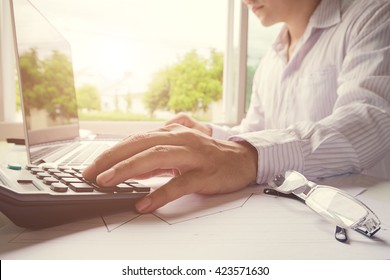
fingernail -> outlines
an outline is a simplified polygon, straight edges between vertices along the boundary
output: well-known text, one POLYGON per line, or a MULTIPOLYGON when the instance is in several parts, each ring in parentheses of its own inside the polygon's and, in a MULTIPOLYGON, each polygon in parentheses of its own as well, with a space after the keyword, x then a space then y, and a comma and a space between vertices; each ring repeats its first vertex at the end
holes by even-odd
POLYGON ((82 173, 85 178, 90 178, 91 176, 95 171, 95 166, 93 163, 90 165, 85 169, 84 169, 82 173))
POLYGON ((114 176, 115 175, 115 171, 114 169, 110 169, 106 171, 97 176, 97 179, 98 183, 103 184, 103 185, 108 183, 114 176))
POLYGON ((150 206, 152 201, 151 200, 149 197, 145 197, 145 198, 139 201, 136 205, 137 206, 135 206, 138 212, 145 212, 149 206, 150 206))

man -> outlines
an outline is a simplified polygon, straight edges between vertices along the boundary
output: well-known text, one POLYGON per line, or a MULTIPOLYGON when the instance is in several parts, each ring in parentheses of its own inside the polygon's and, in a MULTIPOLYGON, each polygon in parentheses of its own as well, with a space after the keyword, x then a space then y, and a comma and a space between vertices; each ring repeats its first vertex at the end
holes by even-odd
POLYGON ((260 184, 268 181, 275 175, 288 170, 297 170, 312 179, 349 173, 370 172, 371 168, 390 174, 390 165, 385 165, 384 160, 389 160, 390 134, 390 2, 386 0, 243 0, 249 9, 258 17, 263 25, 267 26, 280 22, 286 23, 272 49, 263 59, 254 77, 252 100, 247 116, 238 127, 230 128, 201 124, 184 115, 179 116, 157 131, 130 136, 120 143, 97 158, 95 162, 84 171, 84 176, 102 185, 113 185, 129 178, 139 179, 168 173, 174 176, 169 182, 138 202, 136 206, 139 212, 144 213, 152 211, 175 199, 190 193, 212 194, 235 191, 255 182, 260 184))

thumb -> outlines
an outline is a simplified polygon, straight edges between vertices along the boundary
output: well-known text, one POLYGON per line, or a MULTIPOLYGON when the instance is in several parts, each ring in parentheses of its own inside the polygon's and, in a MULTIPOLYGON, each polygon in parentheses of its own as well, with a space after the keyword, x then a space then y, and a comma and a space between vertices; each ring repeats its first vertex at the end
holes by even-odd
POLYGON ((156 210, 161 207, 168 203, 185 195, 191 192, 192 187, 193 183, 189 183, 192 185, 188 185, 189 182, 192 182, 196 180, 190 180, 189 177, 191 175, 187 174, 180 176, 172 178, 169 182, 157 189, 147 196, 138 201, 135 206, 137 211, 141 213, 149 213, 156 210))

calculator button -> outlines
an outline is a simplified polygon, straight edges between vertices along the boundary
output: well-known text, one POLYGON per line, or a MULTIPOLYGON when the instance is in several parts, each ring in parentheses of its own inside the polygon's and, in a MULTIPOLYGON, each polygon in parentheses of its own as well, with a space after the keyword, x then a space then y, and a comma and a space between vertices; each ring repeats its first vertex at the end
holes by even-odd
POLYGON ((104 186, 104 187, 96 185, 97 184, 93 184, 96 190, 100 192, 107 193, 112 193, 118 190, 116 186, 107 186, 109 187, 104 186))
POLYGON ((51 175, 49 173, 45 172, 40 172, 36 174, 36 176, 37 178, 42 180, 43 179, 46 177, 51 177, 51 175))
POLYGON ((38 168, 38 166, 33 164, 27 164, 26 167, 27 170, 31 170, 33 168, 38 168))
POLYGON ((69 187, 64 184, 60 183, 53 183, 50 185, 50 189, 54 191, 55 192, 67 192, 68 188, 69 187))
POLYGON ((54 173, 53 176, 59 179, 66 178, 72 178, 74 177, 70 174, 65 172, 60 172, 58 173, 54 173))
POLYGON ((94 190, 94 188, 88 184, 83 182, 81 183, 70 183, 69 186, 73 191, 78 192, 93 192, 94 190))
POLYGON ((82 174, 80 173, 74 173, 73 176, 82 180, 84 179, 82 174))
POLYGON ((50 170, 48 169, 53 169, 54 168, 53 165, 47 164, 45 164, 41 166, 42 169, 46 171, 50 170))
POLYGON ((36 168, 31 168, 30 171, 32 174, 36 174, 41 172, 45 172, 44 171, 42 168, 34 167, 36 168))
POLYGON ((19 164, 13 163, 15 164, 8 164, 8 168, 12 170, 21 170, 22 168, 23 167, 19 164))
POLYGON ((66 166, 58 166, 57 168, 61 171, 65 171, 70 170, 70 168, 66 166))
POLYGON ((44 177, 46 178, 42 178, 44 179, 42 180, 44 184, 49 185, 51 185, 52 183, 56 183, 60 182, 56 179, 52 177, 44 177))
POLYGON ((134 190, 135 189, 131 186, 127 184, 123 183, 119 184, 116 187, 116 191, 119 192, 133 192, 134 190))
POLYGON ((52 168, 47 170, 48 173, 54 175, 52 174, 58 173, 62 172, 61 171, 55 168, 52 168))
POLYGON ((28 179, 19 179, 16 181, 20 184, 30 184, 31 183, 32 185, 33 181, 34 180, 28 179))
POLYGON ((75 183, 82 183, 83 181, 77 178, 71 177, 72 178, 64 177, 60 179, 62 180, 61 181, 66 184, 75 183))

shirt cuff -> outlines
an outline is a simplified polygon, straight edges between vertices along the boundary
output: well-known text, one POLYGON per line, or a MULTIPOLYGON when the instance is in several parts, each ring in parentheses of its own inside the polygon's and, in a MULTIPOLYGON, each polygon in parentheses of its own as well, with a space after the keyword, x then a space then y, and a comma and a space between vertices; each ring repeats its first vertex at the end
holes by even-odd
POLYGON ((237 142, 242 141, 248 142, 256 148, 258 153, 258 163, 257 178, 256 182, 259 184, 263 184, 272 180, 276 174, 280 174, 288 170, 295 170, 302 173, 304 169, 304 157, 301 144, 292 133, 287 130, 269 130, 267 131, 255 132, 243 134, 236 136, 229 137, 228 140, 237 142))
POLYGON ((230 132, 229 134, 229 129, 226 127, 220 126, 213 124, 207 124, 212 130, 212 138, 220 140, 227 140, 231 134, 230 132))

